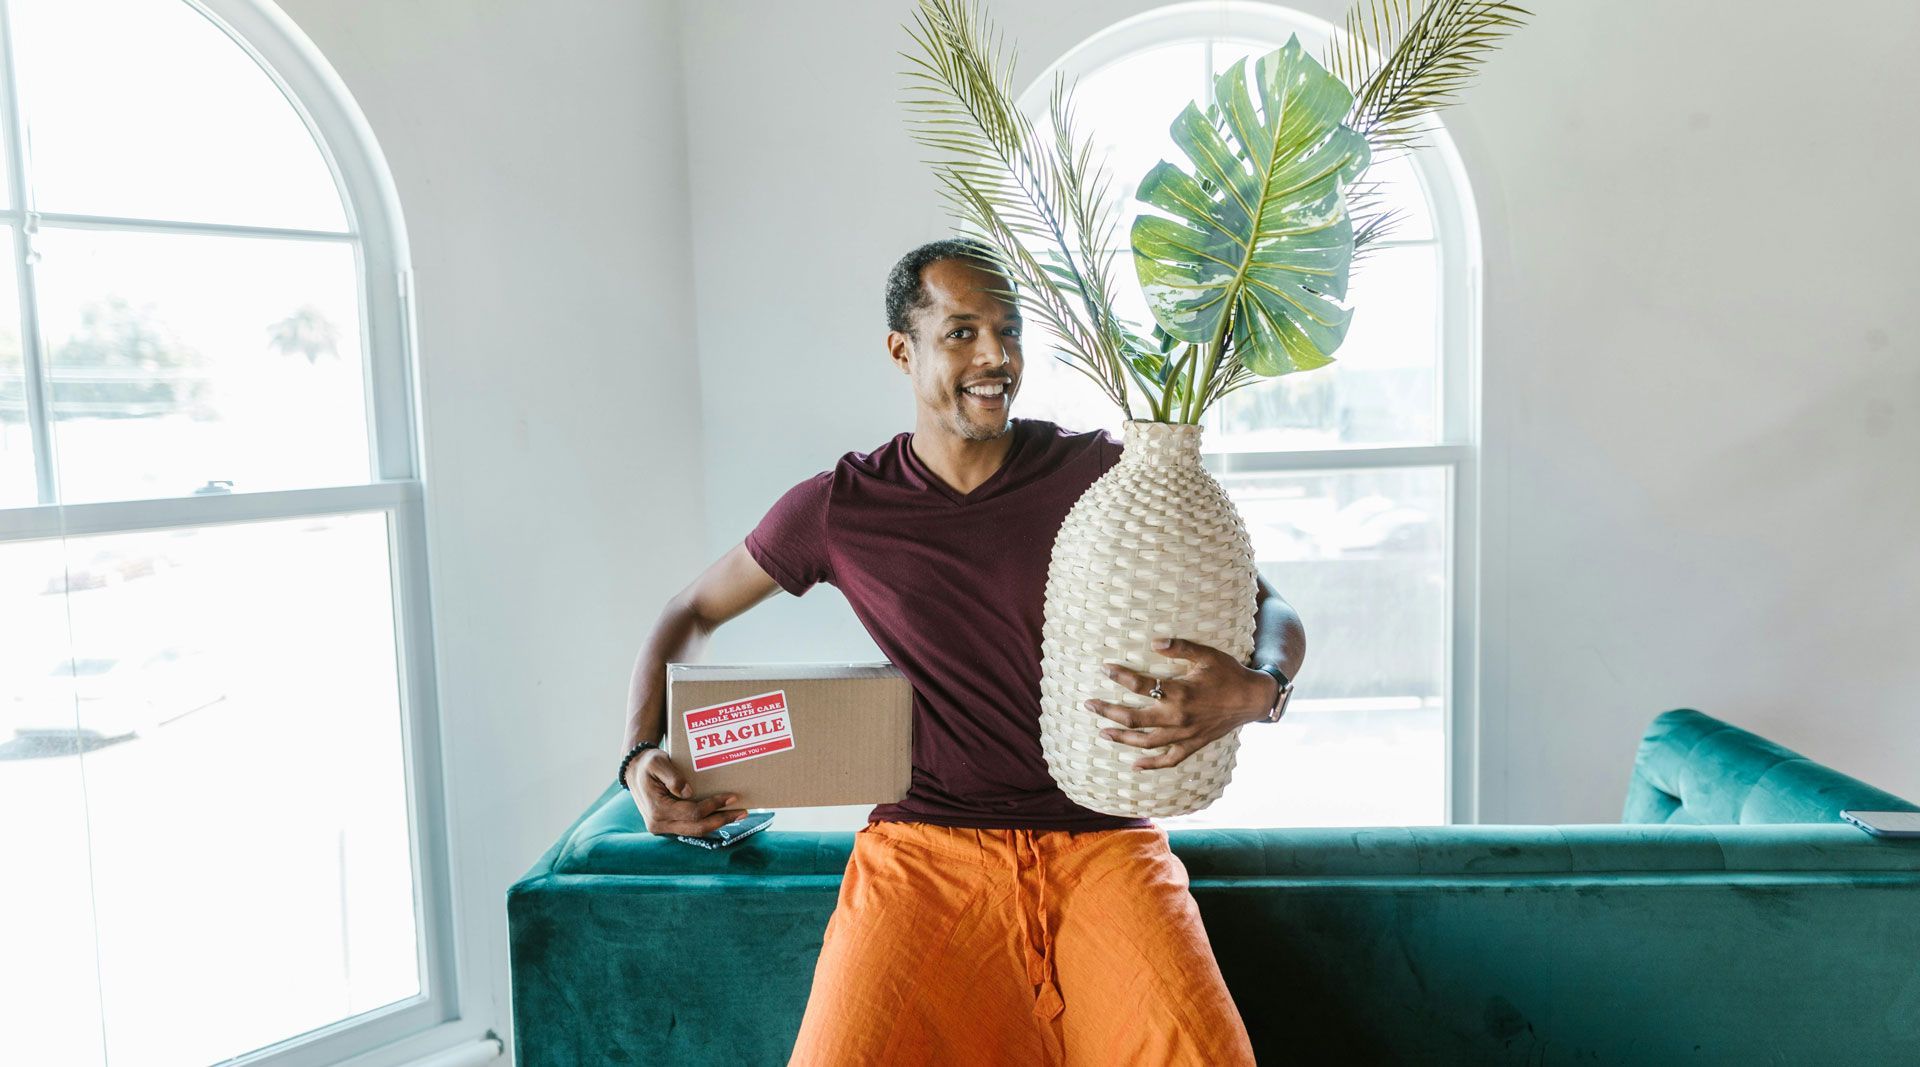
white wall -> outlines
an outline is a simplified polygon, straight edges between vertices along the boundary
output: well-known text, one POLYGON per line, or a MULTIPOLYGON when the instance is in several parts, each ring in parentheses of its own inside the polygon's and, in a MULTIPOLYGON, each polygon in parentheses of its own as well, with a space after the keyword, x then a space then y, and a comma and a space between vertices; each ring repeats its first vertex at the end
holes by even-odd
POLYGON ((1486 442, 1507 477, 1488 491, 1491 567, 1505 572, 1487 648, 1489 694, 1505 732, 1490 739, 1489 807, 1516 821, 1600 820, 1616 813, 1623 764, 1648 713, 1674 705, 1697 706, 1906 796, 1920 798, 1920 732, 1913 727, 1920 666, 1906 651, 1920 631, 1920 418, 1918 203, 1898 192, 1920 168, 1911 44, 1920 34, 1920 7, 1886 2, 1810 7, 1772 2, 1553 4, 1494 67, 1469 107, 1474 167, 1487 216, 1486 442))
POLYGON ((702 555, 699 396, 688 259, 677 10, 665 0, 515 3, 462 0, 282 0, 282 6, 328 57, 368 117, 396 178, 416 266, 434 600, 462 926, 459 942, 482 981, 472 1012, 505 1030, 508 1010, 504 891, 611 779, 622 741, 628 668, 661 603, 681 586, 702 555))
MULTIPOLYGON (((1892 2, 1850 4, 1818 19, 1801 3, 1540 2, 1534 23, 1492 60, 1449 121, 1476 188, 1485 233, 1484 819, 1523 822, 1616 820, 1635 743, 1652 714, 1687 704, 1732 720, 1892 790, 1920 798, 1920 734, 1908 725, 1920 668, 1900 653, 1919 631, 1920 399, 1915 200, 1896 192, 1920 167, 1913 106, 1920 78, 1908 60, 1920 8, 1892 2)), ((813 0, 805 4, 683 3, 695 269, 705 423, 710 556, 740 539, 784 487, 911 425, 911 397, 884 357, 880 291, 886 268, 911 245, 949 231, 898 104, 907 0, 813 0)), ((716 636, 715 658, 861 656, 873 648, 837 594, 825 587, 757 609, 716 636)), ((1028 77, 1102 26, 1156 5, 1142 0, 1090 0, 1074 4, 994 4, 1028 77)), ((1295 7, 1337 21, 1344 4, 1302 0, 1295 7)))

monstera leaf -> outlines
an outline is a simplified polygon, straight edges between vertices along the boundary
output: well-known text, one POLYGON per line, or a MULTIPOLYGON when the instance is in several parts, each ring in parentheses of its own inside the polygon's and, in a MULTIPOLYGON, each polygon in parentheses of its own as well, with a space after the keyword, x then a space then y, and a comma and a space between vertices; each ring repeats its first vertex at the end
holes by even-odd
POLYGON ((1326 365, 1344 338, 1351 313, 1344 305, 1355 239, 1344 201, 1344 188, 1364 171, 1371 157, 1365 138, 1342 123, 1354 103, 1347 88, 1304 51, 1297 38, 1255 62, 1250 92, 1244 58, 1217 77, 1207 115, 1190 102, 1171 125, 1172 138, 1192 163, 1192 174, 1162 160, 1143 177, 1137 196, 1174 217, 1141 214, 1130 231, 1136 269, 1153 315, 1166 334, 1185 342, 1207 344, 1210 362, 1219 359, 1229 321, 1232 353, 1253 373, 1269 376, 1326 365))

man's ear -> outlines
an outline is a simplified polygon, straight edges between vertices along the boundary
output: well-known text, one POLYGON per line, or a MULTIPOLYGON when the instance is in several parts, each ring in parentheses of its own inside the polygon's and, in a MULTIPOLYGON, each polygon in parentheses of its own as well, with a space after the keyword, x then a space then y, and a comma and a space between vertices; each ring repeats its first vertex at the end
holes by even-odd
POLYGON ((908 334, 898 331, 890 331, 887 336, 887 346, 890 357, 902 372, 911 375, 911 340, 908 334))

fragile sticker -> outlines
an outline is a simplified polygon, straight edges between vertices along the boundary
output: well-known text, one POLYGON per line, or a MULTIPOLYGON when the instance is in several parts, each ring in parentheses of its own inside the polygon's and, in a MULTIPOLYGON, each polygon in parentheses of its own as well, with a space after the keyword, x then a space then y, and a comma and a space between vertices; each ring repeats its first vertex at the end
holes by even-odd
POLYGON ((687 711, 684 719, 693 770, 703 771, 793 749, 794 743, 785 690, 776 691, 687 711))

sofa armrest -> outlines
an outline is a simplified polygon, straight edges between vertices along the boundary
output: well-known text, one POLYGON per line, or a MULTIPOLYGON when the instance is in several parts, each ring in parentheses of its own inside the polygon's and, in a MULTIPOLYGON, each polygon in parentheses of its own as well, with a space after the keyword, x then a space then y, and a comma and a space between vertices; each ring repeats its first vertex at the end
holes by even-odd
POLYGON ((1673 709, 1653 719, 1638 748, 1622 814, 1622 822, 1712 824, 1838 822, 1841 809, 1920 811, 1913 803, 1815 762, 1774 742, 1692 709, 1673 709))

